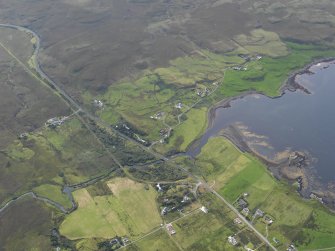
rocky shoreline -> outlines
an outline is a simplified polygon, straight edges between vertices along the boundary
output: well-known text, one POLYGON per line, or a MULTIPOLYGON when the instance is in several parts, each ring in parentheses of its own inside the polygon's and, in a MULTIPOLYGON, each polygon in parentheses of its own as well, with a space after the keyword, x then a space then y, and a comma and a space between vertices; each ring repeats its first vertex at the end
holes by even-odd
POLYGON ((245 138, 240 130, 235 126, 230 126, 227 128, 222 130, 220 135, 226 138, 234 144, 240 151, 249 153, 256 157, 269 168, 268 169, 276 179, 288 181, 291 185, 295 185, 297 188, 297 192, 304 198, 313 198, 318 200, 332 210, 335 210, 335 195, 334 191, 335 184, 322 184, 318 177, 315 169, 313 165, 313 157, 307 152, 301 152, 293 151, 288 153, 279 160, 273 160, 261 154, 251 147, 249 143, 245 138))

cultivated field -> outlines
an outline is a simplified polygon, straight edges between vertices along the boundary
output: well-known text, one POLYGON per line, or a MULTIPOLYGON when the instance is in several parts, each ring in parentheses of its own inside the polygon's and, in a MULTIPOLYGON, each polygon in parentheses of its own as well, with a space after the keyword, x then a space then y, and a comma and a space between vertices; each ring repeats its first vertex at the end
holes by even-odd
POLYGON ((115 236, 128 236, 133 238, 146 233, 160 225, 161 221, 158 210, 155 203, 156 193, 151 187, 145 188, 144 184, 136 183, 126 178, 117 178, 106 183, 110 190, 110 194, 104 195, 92 196, 88 189, 82 189, 74 192, 74 197, 78 204, 78 209, 66 218, 60 228, 60 232, 67 237, 72 240, 84 238, 93 238, 97 237, 106 238, 111 238, 115 236))

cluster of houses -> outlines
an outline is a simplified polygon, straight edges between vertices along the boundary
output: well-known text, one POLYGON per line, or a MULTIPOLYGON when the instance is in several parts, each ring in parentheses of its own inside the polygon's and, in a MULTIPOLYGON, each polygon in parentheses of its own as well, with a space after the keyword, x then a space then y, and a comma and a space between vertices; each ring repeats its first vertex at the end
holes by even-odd
MULTIPOLYGON (((248 203, 246 199, 246 197, 249 195, 246 193, 244 193, 243 196, 239 197, 237 201, 237 206, 245 217, 249 217, 249 216, 251 212, 249 208, 248 207, 248 203)), ((262 218, 262 220, 265 224, 270 225, 275 221, 269 216, 265 214, 262 210, 258 208, 254 213, 252 216, 253 221, 254 220, 260 218, 262 218)))

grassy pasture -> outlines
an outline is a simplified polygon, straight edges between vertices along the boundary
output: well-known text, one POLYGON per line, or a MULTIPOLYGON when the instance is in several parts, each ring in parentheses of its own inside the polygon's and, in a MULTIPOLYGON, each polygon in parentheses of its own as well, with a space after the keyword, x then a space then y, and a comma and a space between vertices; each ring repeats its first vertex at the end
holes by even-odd
POLYGON ((149 236, 133 244, 126 248, 124 250, 133 251, 137 250, 136 251, 140 250, 147 251, 175 251, 179 250, 175 243, 171 240, 165 230, 161 229, 149 236))
POLYGON ((116 236, 128 236, 135 237, 145 233, 158 226, 161 222, 160 216, 155 202, 156 194, 154 188, 145 189, 144 185, 139 183, 134 182, 125 178, 118 178, 107 182, 107 186, 109 187, 113 194, 109 195, 91 196, 87 189, 82 189, 74 192, 74 196, 79 205, 78 209, 67 217, 61 225, 60 232, 70 239, 92 238, 96 237, 109 238, 116 236), (81 222, 81 224, 76 223, 81 222))

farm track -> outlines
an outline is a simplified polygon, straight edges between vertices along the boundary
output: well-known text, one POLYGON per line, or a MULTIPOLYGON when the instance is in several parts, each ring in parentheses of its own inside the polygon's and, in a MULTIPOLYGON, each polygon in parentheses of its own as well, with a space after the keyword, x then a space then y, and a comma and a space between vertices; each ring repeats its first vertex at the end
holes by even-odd
MULTIPOLYGON (((76 115, 84 124, 94 136, 96 134, 87 125, 85 117, 103 126, 107 129, 120 136, 121 137, 134 143, 157 158, 168 162, 170 159, 163 155, 153 151, 152 149, 143 145, 137 141, 127 136, 116 130, 104 121, 88 112, 70 96, 42 70, 38 61, 38 56, 40 48, 40 37, 33 31, 24 27, 8 24, 0 24, 0 27, 10 28, 25 32, 36 38, 35 50, 33 54, 35 57, 33 56, 36 73, 34 72, 8 49, 4 44, 0 43, 0 46, 11 56, 31 75, 40 83, 47 86, 52 89, 52 91, 66 102, 74 112, 79 111, 76 115)), ((265 243, 273 250, 276 251, 278 250, 254 227, 242 216, 236 208, 227 201, 201 178, 196 176, 186 169, 173 163, 177 167, 182 169, 191 177, 202 184, 205 188, 213 194, 231 209, 235 213, 239 216, 248 227, 265 243)), ((108 151, 118 166, 123 170, 125 170, 122 164, 108 151)), ((5 206, 6 208, 20 198, 27 196, 27 193, 9 202, 5 206)), ((1 213, 5 208, 3 206, 0 210, 1 213)), ((102 143, 96 135, 97 139, 102 143)))

